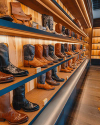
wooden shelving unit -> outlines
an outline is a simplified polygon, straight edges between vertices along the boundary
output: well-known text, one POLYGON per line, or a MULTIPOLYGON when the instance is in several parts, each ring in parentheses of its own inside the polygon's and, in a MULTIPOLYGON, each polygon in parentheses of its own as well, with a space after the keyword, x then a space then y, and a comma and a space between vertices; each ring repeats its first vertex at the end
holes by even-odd
MULTIPOLYGON (((67 82, 71 77, 78 69, 82 64, 86 59, 85 58, 82 62, 82 63, 80 63, 76 69, 75 69, 70 73, 64 73, 60 72, 57 74, 60 78, 61 77, 65 79, 65 81, 60 83, 60 85, 55 87, 55 90, 48 91, 40 89, 35 89, 26 94, 26 98, 32 102, 39 104, 40 108, 38 111, 32 112, 26 112, 26 113, 29 117, 29 118, 28 122, 27 122, 22 125, 30 125, 34 122, 34 121, 39 115, 46 107, 54 97, 57 93, 57 92, 61 91, 60 90, 64 85, 64 84, 68 83, 67 82), (46 97, 48 100, 48 102, 44 107, 43 102, 43 101, 46 97), (68 76, 68 78, 66 81, 66 77, 68 76), (32 123, 31 122, 32 120, 32 123)), ((6 122, 1 122, 2 125, 8 125, 8 124, 7 120, 6 122)), ((21 110, 18 112, 24 113, 25 113, 25 112, 21 110)))
POLYGON ((66 27, 79 34, 84 37, 88 37, 85 32, 78 27, 70 18, 66 15, 65 14, 60 8, 58 8, 58 6, 50 0, 27 0, 29 1, 21 0, 17 0, 20 2, 29 7, 42 14, 45 14, 53 16, 55 22, 60 23, 66 27))
POLYGON ((42 39, 47 40, 60 41, 65 42, 80 43, 84 43, 84 41, 78 40, 75 38, 70 38, 67 36, 63 36, 51 33, 37 29, 32 28, 30 27, 26 27, 28 26, 18 24, 11 22, 0 19, 0 34, 3 35, 16 36, 30 38, 42 39))

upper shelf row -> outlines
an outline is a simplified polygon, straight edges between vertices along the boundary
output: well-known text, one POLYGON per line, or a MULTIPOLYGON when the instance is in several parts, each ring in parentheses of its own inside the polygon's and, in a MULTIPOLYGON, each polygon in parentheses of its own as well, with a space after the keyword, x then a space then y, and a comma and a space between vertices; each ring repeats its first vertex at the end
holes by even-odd
MULTIPOLYGON (((24 0, 17 0, 20 2, 36 11, 42 14, 45 14, 53 16, 55 22, 60 23, 66 27, 67 28, 71 30, 76 33, 77 33, 82 36, 84 37, 88 37, 86 33, 82 30, 70 19, 68 15, 61 6, 58 5, 57 2, 55 4, 53 1, 49 0, 33 0, 35 1, 31 0, 26 1, 24 0)), ((60 37, 62 38, 58 41, 66 41, 64 37, 60 37)), ((50 39, 52 40, 51 36, 52 35, 48 34, 48 38, 46 39, 50 39)), ((46 36, 41 35, 43 36, 39 35, 40 39, 41 38, 46 36)), ((32 37, 36 35, 30 34, 30 37, 32 37)), ((58 39, 53 38, 54 41, 54 39, 56 40, 58 39)), ((69 40, 68 38, 67 42, 69 40)), ((18 34, 17 32, 16 34, 18 34)), ((7 35, 9 35, 8 33, 7 35)), ((26 37, 26 34, 25 35, 26 37)), ((57 36, 58 38, 58 35, 57 36)))

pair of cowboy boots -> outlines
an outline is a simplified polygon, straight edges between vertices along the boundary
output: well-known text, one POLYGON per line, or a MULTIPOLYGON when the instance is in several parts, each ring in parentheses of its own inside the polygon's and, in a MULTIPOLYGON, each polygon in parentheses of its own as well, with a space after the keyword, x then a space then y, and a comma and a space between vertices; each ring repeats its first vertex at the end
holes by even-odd
POLYGON ((51 61, 55 63, 59 61, 56 59, 51 58, 49 55, 49 46, 47 45, 43 45, 43 55, 46 60, 51 61))
POLYGON ((13 19, 15 23, 17 23, 25 25, 29 27, 33 26, 31 25, 32 15, 28 15, 23 12, 21 5, 19 2, 11 2, 11 14, 13 19))
POLYGON ((69 51, 69 46, 70 48, 69 44, 65 43, 64 45, 65 51, 66 54, 70 56, 74 54, 73 53, 69 51))
POLYGON ((12 17, 9 16, 8 13, 7 0, 0 0, 0 19, 7 20, 7 21, 11 21, 12 22, 13 21, 12 17))
POLYGON ((53 61, 49 61, 44 58, 43 55, 43 46, 39 44, 37 44, 34 46, 30 44, 25 45, 23 46, 24 52, 24 66, 28 67, 32 67, 37 68, 35 67, 40 67, 44 68, 48 66, 48 64, 52 65, 53 63, 53 61))
MULTIPOLYGON (((12 64, 9 59, 9 55, 8 44, 4 43, 0 43, 0 61, 1 65, 0 63, 1 69, 1 71, 5 73, 14 75, 15 77, 19 77, 28 75, 30 73, 26 70, 24 70, 17 67, 12 64)), ((12 77, 14 76, 11 76, 12 80, 13 78, 12 77)))
POLYGON ((37 88, 42 89, 49 90, 53 90, 56 88, 53 86, 58 86, 60 83, 57 82, 62 82, 65 80, 63 78, 59 78, 57 75, 57 69, 55 68, 53 69, 52 70, 47 72, 48 73, 43 74, 37 78, 37 88))
POLYGON ((64 60, 62 58, 58 58, 54 53, 54 46, 50 44, 48 45, 49 49, 49 56, 55 60, 56 60, 56 64, 59 60, 60 61, 64 60))
POLYGON ((60 58, 64 58, 66 56, 62 54, 64 53, 61 52, 61 44, 60 43, 56 43, 55 46, 55 55, 59 57, 60 58))
POLYGON ((61 68, 60 72, 71 73, 71 70, 67 68, 66 67, 64 62, 61 66, 61 68))

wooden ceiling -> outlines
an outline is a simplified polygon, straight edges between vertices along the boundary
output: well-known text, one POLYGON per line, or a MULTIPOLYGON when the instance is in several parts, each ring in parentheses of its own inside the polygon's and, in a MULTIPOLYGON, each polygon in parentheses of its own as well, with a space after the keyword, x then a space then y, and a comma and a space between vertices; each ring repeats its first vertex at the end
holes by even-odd
MULTIPOLYGON (((86 6, 87 2, 86 1, 88 0, 61 0, 61 1, 66 7, 74 17, 78 19, 83 27, 84 28, 89 28, 90 26, 90 24, 85 10, 84 5, 82 1, 84 1, 86 9, 87 9, 87 4, 86 6)), ((90 21, 91 23, 93 19, 90 19, 90 21)), ((90 17, 90 13, 88 13, 89 17, 90 17)), ((92 5, 91 3, 90 5, 92 5)), ((88 10, 86 11, 88 12, 88 10)), ((92 6, 91 7, 92 9, 92 6)))

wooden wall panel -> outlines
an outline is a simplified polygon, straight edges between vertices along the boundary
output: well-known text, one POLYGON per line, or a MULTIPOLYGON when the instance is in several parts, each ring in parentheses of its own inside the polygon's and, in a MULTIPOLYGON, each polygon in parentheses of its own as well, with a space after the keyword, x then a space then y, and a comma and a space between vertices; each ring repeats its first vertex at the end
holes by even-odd
POLYGON ((100 36, 100 29, 93 29, 93 36, 96 36, 94 37, 99 36, 100 36))

